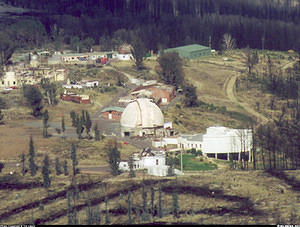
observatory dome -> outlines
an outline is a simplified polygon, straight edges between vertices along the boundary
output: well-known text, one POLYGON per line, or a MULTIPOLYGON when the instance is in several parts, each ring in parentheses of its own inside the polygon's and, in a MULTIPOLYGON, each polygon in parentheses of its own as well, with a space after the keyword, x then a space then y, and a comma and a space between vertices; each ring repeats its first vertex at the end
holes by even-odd
POLYGON ((152 100, 145 98, 138 98, 127 105, 127 106, 123 112, 121 117, 121 121, 120 122, 122 127, 129 128, 152 128, 159 127, 164 125, 164 118, 162 113, 160 109, 152 100))

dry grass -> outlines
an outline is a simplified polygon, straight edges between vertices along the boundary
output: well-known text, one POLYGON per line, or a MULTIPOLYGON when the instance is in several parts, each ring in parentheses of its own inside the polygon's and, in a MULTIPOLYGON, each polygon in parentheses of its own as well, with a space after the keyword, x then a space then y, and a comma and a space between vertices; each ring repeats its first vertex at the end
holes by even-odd
MULTIPOLYGON (((162 184, 163 189, 162 196, 163 209, 165 213, 163 218, 155 217, 146 222, 190 222, 202 224, 277 224, 279 219, 284 223, 288 223, 291 217, 292 212, 295 212, 295 223, 299 223, 299 208, 297 200, 299 196, 299 191, 294 191, 291 186, 283 181, 268 174, 262 171, 231 171, 222 169, 207 172, 191 173, 186 172, 184 177, 168 177, 169 181, 162 184), (166 214, 172 211, 172 186, 179 190, 178 195, 180 218, 175 220, 172 214, 166 214), (188 213, 192 209, 195 214, 188 213), (244 215, 239 213, 245 209, 244 215), (224 213, 219 214, 219 212, 225 209, 224 213)), ((87 191, 80 193, 80 198, 76 204, 86 204, 88 197, 93 201, 106 195, 110 196, 109 202, 109 208, 111 212, 119 208, 125 209, 125 214, 110 213, 111 224, 122 224, 127 223, 127 193, 117 193, 123 190, 140 185, 144 178, 146 183, 149 180, 154 180, 152 184, 148 185, 146 187, 148 206, 150 209, 151 203, 150 185, 154 186, 155 192, 155 205, 158 206, 158 184, 154 182, 163 178, 147 176, 140 172, 137 177, 132 179, 128 178, 128 172, 113 178, 106 178, 103 183, 87 191)), ((60 198, 44 205, 44 211, 37 208, 27 210, 18 214, 13 215, 1 222, 6 224, 30 222, 33 214, 34 219, 45 218, 67 207, 67 202, 65 198, 60 198)), ((1 190, 0 193, 2 203, 1 211, 13 208, 37 199, 37 193, 39 199, 45 198, 47 194, 46 190, 41 188, 30 189, 32 190, 11 191, 1 190), (17 194, 21 194, 21 198, 17 198, 17 194)), ((63 189, 68 185, 69 179, 66 177, 54 177, 50 194, 57 192, 63 189)), ((138 187, 132 191, 132 208, 142 207, 142 197, 141 188, 138 187)), ((80 175, 76 177, 77 181, 81 183, 103 179, 95 176, 80 175)), ((86 214, 85 207, 78 212, 79 224, 85 224, 86 214)), ((67 215, 61 217, 45 224, 67 224, 67 215)), ((99 202, 101 212, 101 224, 104 224, 105 214, 105 207, 103 202, 99 202)), ((136 215, 134 211, 133 218, 135 223, 144 223, 140 215, 136 215)), ((293 176, 299 176, 299 171, 286 171, 286 174, 293 176)))

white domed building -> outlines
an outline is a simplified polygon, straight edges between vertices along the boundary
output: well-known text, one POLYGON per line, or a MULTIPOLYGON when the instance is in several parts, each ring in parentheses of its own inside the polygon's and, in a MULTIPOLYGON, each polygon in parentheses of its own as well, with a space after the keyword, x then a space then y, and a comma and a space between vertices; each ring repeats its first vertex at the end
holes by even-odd
POLYGON ((143 136, 147 135, 158 136, 162 135, 164 130, 164 118, 162 113, 160 109, 151 99, 143 98, 139 98, 134 100, 127 105, 122 114, 120 122, 121 124, 121 132, 122 136, 143 136))

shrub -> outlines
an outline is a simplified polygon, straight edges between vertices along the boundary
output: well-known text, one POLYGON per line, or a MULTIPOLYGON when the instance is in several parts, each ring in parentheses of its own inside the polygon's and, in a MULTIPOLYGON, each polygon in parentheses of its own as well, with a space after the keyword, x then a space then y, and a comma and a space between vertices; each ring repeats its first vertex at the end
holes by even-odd
POLYGON ((0 172, 1 174, 3 167, 4 169, 4 163, 0 162, 0 172))

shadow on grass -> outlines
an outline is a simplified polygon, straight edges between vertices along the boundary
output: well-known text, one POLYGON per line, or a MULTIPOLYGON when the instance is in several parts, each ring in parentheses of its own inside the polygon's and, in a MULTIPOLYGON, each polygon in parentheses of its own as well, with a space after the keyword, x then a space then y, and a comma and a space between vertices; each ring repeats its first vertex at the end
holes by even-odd
POLYGON ((287 184, 291 186, 293 190, 298 191, 300 191, 300 182, 298 181, 293 177, 288 176, 284 171, 276 170, 269 170, 265 171, 265 172, 272 176, 284 181, 287 184))
MULTIPOLYGON (((223 194, 223 190, 217 189, 212 190, 207 187, 198 187, 175 185, 177 186, 166 186, 162 186, 162 191, 167 194, 170 194, 176 192, 179 194, 190 194, 210 198, 220 199, 232 202, 237 202, 239 205, 233 208, 229 207, 223 207, 209 208, 197 210, 180 210, 179 215, 188 213, 201 214, 217 215, 221 216, 225 214, 234 215, 262 215, 262 212, 254 208, 253 204, 249 198, 237 196, 223 194)), ((46 198, 15 208, 0 215, 0 221, 21 212, 38 207, 41 204, 45 205, 52 202, 56 199, 61 197, 65 198, 68 190, 75 188, 69 187, 69 188, 59 192, 54 195, 46 197, 46 198)), ((53 221, 68 214, 67 205, 66 204, 66 209, 61 209, 45 217, 42 217, 35 220, 34 224, 38 225, 53 221)), ((117 197, 121 194, 127 194, 129 191, 134 192, 143 186, 139 183, 133 183, 132 185, 126 188, 107 195, 108 199, 113 199, 117 197)), ((101 185, 101 181, 96 182, 91 182, 83 184, 79 184, 78 187, 79 191, 86 191, 97 188, 101 185)), ((112 216, 127 215, 128 211, 126 207, 121 207, 114 209, 110 209, 109 212, 112 216)), ((152 186, 160 182, 165 183, 171 180, 167 179, 164 179, 162 180, 145 180, 144 182, 146 186, 152 186)), ((95 206, 104 202, 106 195, 91 200, 91 206, 95 206)), ((72 210, 80 211, 88 206, 87 200, 85 203, 75 206, 72 210)), ((141 208, 133 207, 132 212, 141 215, 141 208)), ((154 216, 158 216, 158 211, 154 210, 154 216)), ((159 222, 157 224, 173 224, 171 223, 159 222)), ((170 210, 168 214, 173 214, 170 210)), ((188 223, 180 223, 184 225, 188 223)), ((157 223, 150 223, 153 224, 157 223)))
MULTIPOLYGON (((66 195, 67 191, 75 187, 73 186, 68 187, 70 188, 61 191, 45 198, 43 199, 37 200, 33 202, 28 203, 24 205, 14 208, 1 214, 0 215, 0 222, 4 219, 5 219, 11 216, 22 212, 26 210, 32 209, 40 206, 40 204, 47 205, 45 204, 51 203, 51 202, 56 200, 57 198, 66 197, 66 195)), ((86 191, 91 189, 98 185, 101 181, 97 182, 92 182, 81 184, 78 185, 79 192, 80 191, 86 191)))
POLYGON ((43 187, 43 185, 41 182, 35 181, 23 183, 24 182, 18 182, 20 181, 20 177, 7 175, 8 176, 4 176, 0 177, 0 190, 17 190, 30 189, 34 188, 43 187))
POLYGON ((218 207, 215 209, 210 208, 194 211, 197 214, 203 213, 212 215, 214 214, 222 216, 227 213, 234 215, 260 215, 264 214, 260 211, 255 209, 252 201, 247 197, 243 197, 223 194, 223 191, 219 189, 214 189, 212 190, 207 187, 203 187, 183 186, 177 185, 175 186, 166 186, 161 189, 166 193, 171 194, 175 192, 179 194, 190 194, 209 198, 213 198, 223 200, 230 202, 236 202, 240 205, 237 208, 218 207))

